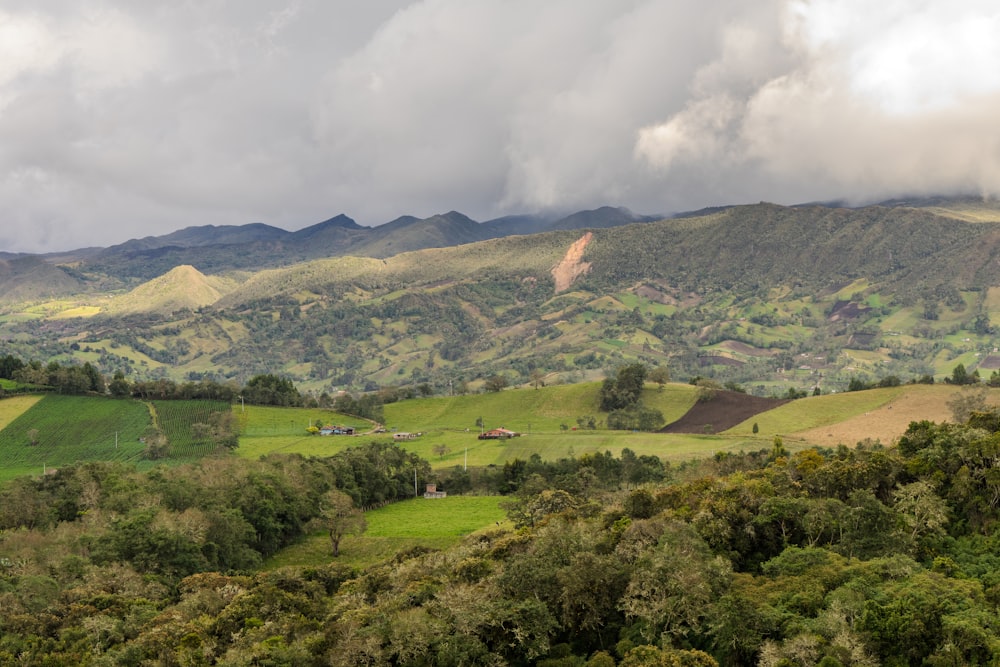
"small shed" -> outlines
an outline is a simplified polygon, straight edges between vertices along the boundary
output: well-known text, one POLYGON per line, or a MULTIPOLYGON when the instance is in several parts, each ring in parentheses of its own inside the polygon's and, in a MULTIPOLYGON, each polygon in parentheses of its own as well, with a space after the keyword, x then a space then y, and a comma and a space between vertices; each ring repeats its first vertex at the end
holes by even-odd
POLYGON ((393 434, 393 441, 403 441, 412 440, 416 438, 416 434, 408 432, 398 432, 393 434))
POLYGON ((423 498, 430 499, 445 498, 447 494, 443 491, 438 491, 436 488, 436 484, 430 484, 430 483, 426 485, 426 490, 423 498))

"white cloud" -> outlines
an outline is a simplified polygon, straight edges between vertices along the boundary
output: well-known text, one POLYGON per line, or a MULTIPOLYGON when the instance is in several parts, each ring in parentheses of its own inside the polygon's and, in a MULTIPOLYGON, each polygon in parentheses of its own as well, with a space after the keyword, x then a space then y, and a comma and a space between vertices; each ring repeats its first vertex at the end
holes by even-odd
POLYGON ((236 224, 258 220, 294 229, 343 211, 366 224, 457 209, 479 218, 541 208, 573 209, 618 203, 646 213, 761 199, 791 203, 832 197, 861 199, 922 191, 1000 191, 1000 41, 1000 10, 978 0, 866 3, 859 0, 619 0, 477 0, 317 0, 157 3, 7 0, 0 19, 0 249, 36 250, 109 243, 192 224, 236 224))
POLYGON ((1000 191, 1000 129, 994 121, 1000 111, 1000 48, 989 35, 1000 34, 1000 13, 980 3, 871 3, 816 0, 789 3, 784 12, 779 42, 788 57, 771 60, 773 67, 745 67, 745 63, 766 64, 767 57, 727 58, 727 48, 716 61, 696 73, 695 80, 723 78, 724 85, 700 86, 684 110, 638 132, 636 154, 668 175, 678 170, 702 168, 707 161, 715 162, 722 189, 755 180, 761 189, 758 197, 790 200, 834 197, 861 200, 901 193, 976 191, 993 195, 1000 191))

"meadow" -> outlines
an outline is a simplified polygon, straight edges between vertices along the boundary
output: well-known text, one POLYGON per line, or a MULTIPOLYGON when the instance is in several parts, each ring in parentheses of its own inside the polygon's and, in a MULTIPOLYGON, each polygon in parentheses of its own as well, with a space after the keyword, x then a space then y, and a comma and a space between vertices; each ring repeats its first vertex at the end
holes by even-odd
MULTIPOLYGON (((346 536, 341 543, 341 554, 337 562, 356 567, 363 567, 389 558, 402 551, 417 547, 444 549, 456 544, 465 536, 499 524, 506 525, 506 515, 499 505, 501 498, 497 496, 450 496, 442 499, 427 499, 419 498, 396 503, 365 513, 368 528, 361 536, 346 536)), ((333 561, 329 539, 325 533, 319 532, 311 535, 298 544, 285 548, 265 563, 265 569, 275 569, 286 566, 315 566, 333 561)))

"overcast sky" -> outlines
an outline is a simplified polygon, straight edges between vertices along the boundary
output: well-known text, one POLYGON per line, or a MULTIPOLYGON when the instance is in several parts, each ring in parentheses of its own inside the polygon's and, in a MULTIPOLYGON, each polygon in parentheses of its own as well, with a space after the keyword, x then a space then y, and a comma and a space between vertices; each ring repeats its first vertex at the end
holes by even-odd
POLYGON ((460 0, 206 0, 198 2, 107 0, 3 0, 0 17, 0 250, 39 252, 113 243, 193 225, 262 222, 294 230, 344 212, 366 226, 380 224, 406 213, 422 217, 455 209, 481 220, 518 212, 571 211, 606 205, 626 206, 639 213, 667 213, 721 204, 769 201, 787 204, 838 198, 859 202, 904 194, 967 192, 1000 195, 1000 5, 993 0, 460 0))

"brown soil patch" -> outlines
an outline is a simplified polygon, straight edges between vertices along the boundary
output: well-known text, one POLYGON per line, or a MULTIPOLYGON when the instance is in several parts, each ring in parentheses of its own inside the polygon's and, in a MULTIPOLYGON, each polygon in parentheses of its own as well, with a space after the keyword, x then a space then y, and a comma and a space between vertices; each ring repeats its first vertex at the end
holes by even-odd
POLYGON ((787 400, 754 396, 733 391, 719 391, 712 400, 705 402, 697 402, 684 416, 659 431, 665 433, 706 433, 706 425, 711 425, 711 433, 719 433, 737 425, 759 413, 767 411, 787 402, 787 400))
POLYGON ((551 272, 555 281, 555 292, 558 293, 569 288, 576 279, 590 270, 592 264, 582 261, 583 253, 593 236, 593 232, 588 232, 571 245, 566 254, 557 266, 553 268, 551 272))
POLYGON ((990 354, 980 364, 978 368, 982 370, 1000 370, 1000 356, 990 354))
POLYGON ((647 284, 639 285, 634 292, 639 296, 647 299, 651 301, 667 305, 677 305, 678 301, 671 295, 665 293, 647 284))
POLYGON ((847 320, 856 319, 872 309, 867 306, 862 306, 855 302, 847 301, 837 301, 833 306, 828 320, 832 322, 843 320, 847 320))

